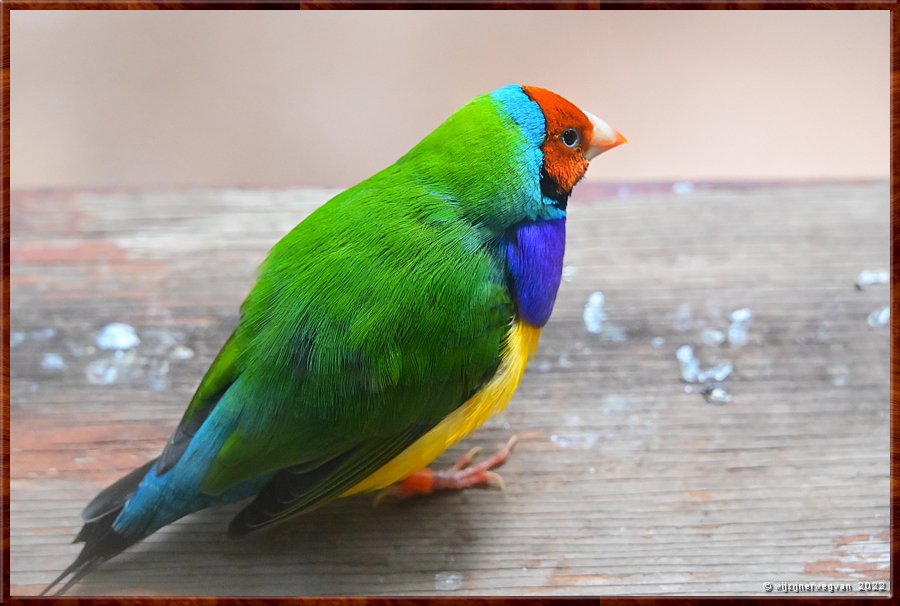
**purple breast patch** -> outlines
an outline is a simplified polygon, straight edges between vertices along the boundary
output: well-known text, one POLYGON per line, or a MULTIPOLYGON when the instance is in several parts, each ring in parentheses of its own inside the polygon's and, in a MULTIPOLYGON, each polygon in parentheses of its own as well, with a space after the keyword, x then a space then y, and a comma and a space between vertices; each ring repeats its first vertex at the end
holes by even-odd
POLYGON ((508 268, 513 280, 515 301, 519 317, 533 326, 541 327, 545 325, 551 314, 561 280, 565 245, 565 218, 551 220, 521 223, 511 231, 507 239, 506 248, 508 268))

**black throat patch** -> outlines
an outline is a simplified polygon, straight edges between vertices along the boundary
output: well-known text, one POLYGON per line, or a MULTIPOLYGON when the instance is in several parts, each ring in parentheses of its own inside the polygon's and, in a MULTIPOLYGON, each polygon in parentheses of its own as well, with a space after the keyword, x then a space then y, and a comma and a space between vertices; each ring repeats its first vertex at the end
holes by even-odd
POLYGON ((564 191, 554 179, 546 171, 543 167, 541 167, 540 176, 540 187, 542 195, 546 198, 553 201, 553 206, 561 210, 566 210, 567 203, 570 192, 564 191))

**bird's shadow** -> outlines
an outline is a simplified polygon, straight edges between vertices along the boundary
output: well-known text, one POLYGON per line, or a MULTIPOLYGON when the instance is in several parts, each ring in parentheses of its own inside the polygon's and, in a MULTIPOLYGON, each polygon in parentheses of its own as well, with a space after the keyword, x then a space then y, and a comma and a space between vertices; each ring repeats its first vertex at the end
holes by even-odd
POLYGON ((232 595, 361 595, 422 594, 435 592, 435 575, 443 571, 469 568, 484 526, 485 504, 493 502, 488 516, 501 514, 507 495, 477 489, 460 493, 440 494, 398 502, 387 499, 374 509, 372 494, 338 500, 305 515, 245 537, 230 539, 226 532, 228 523, 241 506, 229 506, 198 512, 166 528, 99 567, 70 591, 70 595, 232 595))

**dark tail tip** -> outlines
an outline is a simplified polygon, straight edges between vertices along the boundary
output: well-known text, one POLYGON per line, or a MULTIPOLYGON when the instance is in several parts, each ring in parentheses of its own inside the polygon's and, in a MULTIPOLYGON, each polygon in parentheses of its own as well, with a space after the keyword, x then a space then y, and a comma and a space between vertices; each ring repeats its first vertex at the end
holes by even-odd
POLYGON ((86 561, 81 561, 81 555, 73 563, 41 592, 38 596, 45 596, 67 576, 72 574, 71 578, 53 595, 59 596, 62 595, 73 585, 80 580, 105 560, 102 558, 96 558, 86 561))
POLYGON ((54 595, 62 595, 73 585, 105 561, 111 558, 144 537, 129 538, 116 533, 112 526, 121 509, 121 507, 85 524, 76 538, 75 542, 84 542, 85 544, 77 558, 51 583, 39 595, 47 595, 51 590, 62 582, 67 576, 72 575, 54 595))

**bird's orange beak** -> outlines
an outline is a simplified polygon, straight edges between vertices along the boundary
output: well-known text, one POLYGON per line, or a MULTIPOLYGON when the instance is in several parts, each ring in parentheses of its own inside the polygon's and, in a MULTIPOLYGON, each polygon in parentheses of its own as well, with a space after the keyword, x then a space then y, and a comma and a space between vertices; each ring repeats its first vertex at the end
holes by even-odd
POLYGON ((584 112, 592 124, 594 129, 591 141, 585 156, 589 161, 598 155, 622 144, 627 142, 627 139, 620 133, 611 127, 605 122, 589 112, 584 112))

